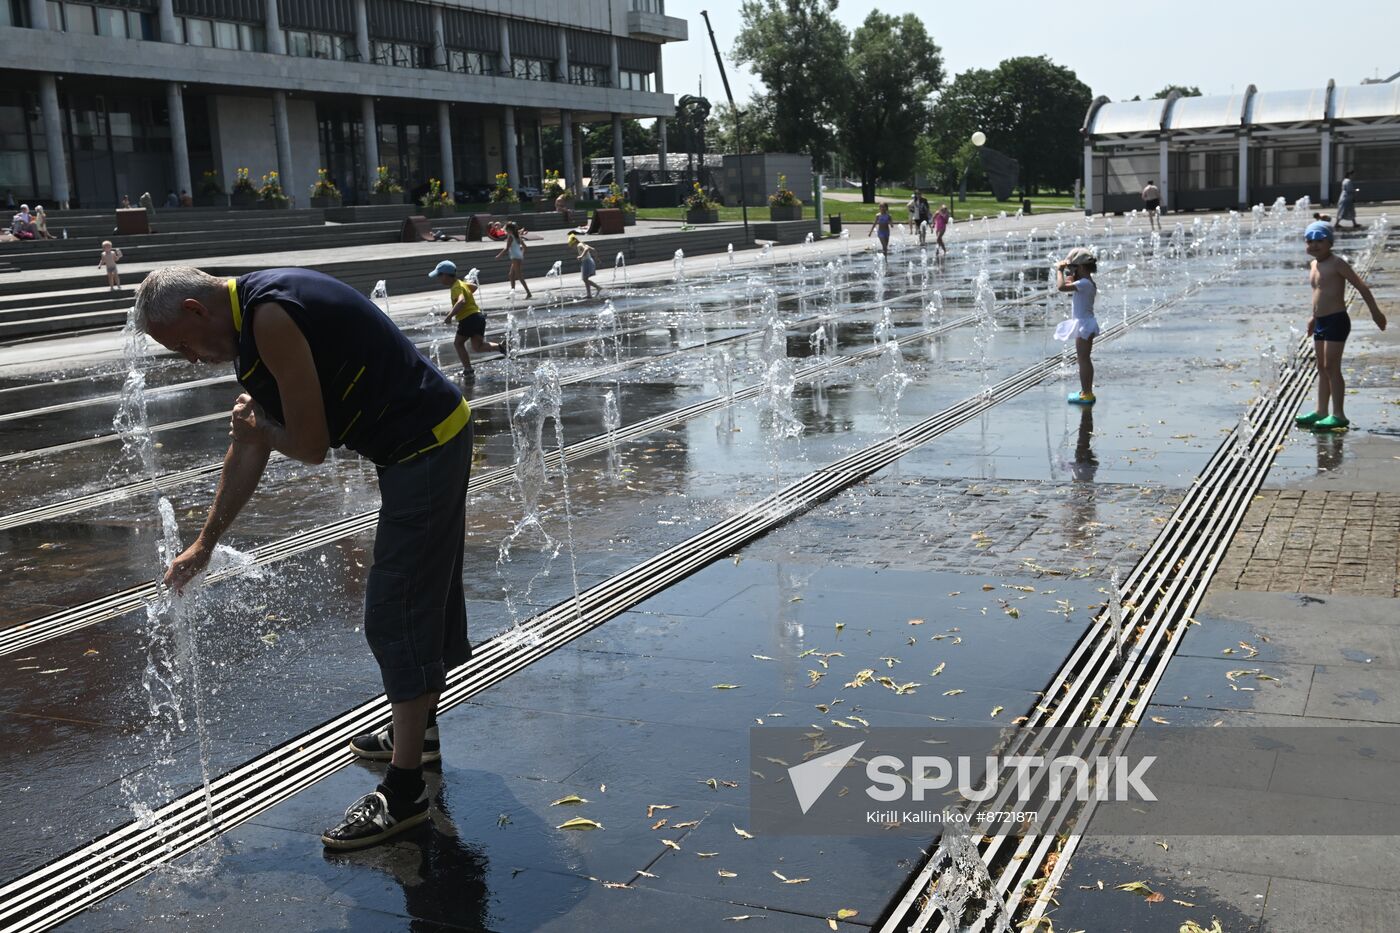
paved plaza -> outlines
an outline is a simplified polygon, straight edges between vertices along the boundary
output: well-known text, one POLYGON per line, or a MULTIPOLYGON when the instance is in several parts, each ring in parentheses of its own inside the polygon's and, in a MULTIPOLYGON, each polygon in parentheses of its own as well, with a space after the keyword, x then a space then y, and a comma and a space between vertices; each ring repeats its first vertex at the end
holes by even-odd
MULTIPOLYGON (((151 343, 131 361, 116 330, 0 345, 0 572, 8 583, 1 608, 0 899, 0 929, 129 930, 905 930, 939 832, 805 835, 757 832, 752 787, 784 779, 784 764, 751 755, 751 732, 799 726, 825 750, 884 727, 1005 726, 1050 715, 1092 672, 1075 665, 1121 595, 1133 625, 1123 638, 1147 651, 1150 599, 1180 583, 1179 613, 1118 723, 1225 728, 1400 726, 1400 324, 1380 334, 1357 308, 1346 360, 1350 433, 1318 436, 1290 426, 1313 395, 1306 355, 1294 357, 1309 301, 1301 218, 1290 212, 1169 217, 1159 239, 1137 218, 1052 214, 954 224, 947 261, 931 260, 904 234, 883 264, 859 235, 603 270, 606 303, 584 301, 572 266, 528 305, 497 283, 480 292, 491 330, 512 336, 510 359, 484 358, 468 391, 476 431, 464 566, 473 659, 451 676, 441 715, 443 762, 428 769, 433 819, 386 846, 328 854, 319 834, 384 774, 344 749, 349 735, 387 720, 380 677, 361 630, 377 494, 372 466, 341 450, 317 468, 275 458, 208 581, 174 609, 156 593, 163 496, 188 542, 214 490, 235 383, 223 369, 195 369, 151 343), (1101 342, 1095 349, 1097 405, 1070 407, 1074 361, 1051 336, 1069 301, 1045 290, 1048 263, 1078 244, 1099 250, 1101 342), (142 369, 153 475, 113 425, 131 365, 142 369), (537 436, 519 414, 554 388, 563 402, 537 436), (550 451, 540 484, 516 468, 550 451)), ((1099 834, 1024 859, 974 839, 1018 924, 1045 930, 1383 931, 1398 928, 1391 835, 1099 834)), ((1272 771, 1223 769, 1200 801, 1204 813, 1244 793, 1374 809, 1378 825, 1400 808, 1389 773, 1358 750, 1345 763, 1300 753, 1272 771), (1379 778, 1339 782, 1325 802, 1306 775, 1331 769, 1379 778)), ((1337 244, 1363 268, 1391 322, 1400 322, 1400 248, 1374 207, 1337 244)), ((449 377, 457 374, 442 292, 389 296, 392 319, 449 377)), ((367 270, 410 253, 432 267, 433 245, 356 249, 367 270)))

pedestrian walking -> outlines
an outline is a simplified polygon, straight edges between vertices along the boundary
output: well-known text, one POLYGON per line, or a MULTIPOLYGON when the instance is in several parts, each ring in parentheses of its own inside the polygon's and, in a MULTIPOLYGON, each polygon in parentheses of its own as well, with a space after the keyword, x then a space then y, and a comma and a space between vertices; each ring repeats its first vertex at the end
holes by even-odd
POLYGON ((1160 231, 1160 215, 1161 199, 1160 190, 1153 180, 1149 180, 1143 189, 1141 195, 1151 227, 1160 231))
POLYGON ((951 217, 951 213, 947 204, 943 203, 933 217, 933 224, 935 232, 937 249, 946 255, 947 248, 944 242, 944 235, 951 217))
POLYGON ((99 260, 98 267, 106 270, 109 291, 117 291, 120 287, 118 264, 123 258, 122 250, 114 247, 111 241, 105 240, 101 243, 102 250, 99 260))
POLYGON ((463 379, 465 383, 475 379, 475 372, 466 347, 469 341, 473 351, 479 354, 495 351, 506 354, 506 342, 492 343, 485 341, 486 317, 475 298, 477 284, 459 277, 455 263, 444 259, 429 274, 429 278, 450 289, 451 307, 443 323, 458 322, 454 341, 454 349, 463 367, 463 379))
POLYGON ((569 245, 575 248, 580 266, 580 275, 586 289, 586 300, 591 300, 593 296, 593 291, 596 287, 600 295, 603 290, 602 286, 595 283, 593 279, 596 274, 596 255, 593 247, 580 239, 576 233, 571 231, 568 235, 567 241, 569 245))
POLYGON ((1357 223, 1355 211, 1355 197, 1360 189, 1355 186, 1348 170, 1342 182, 1340 196, 1337 203, 1336 220, 1337 226, 1344 220, 1351 221, 1351 230, 1359 229, 1360 225, 1357 223))
POLYGON ((509 280, 513 296, 517 280, 524 287, 525 295, 528 300, 533 297, 523 273, 523 263, 525 251, 525 245, 522 231, 516 222, 512 221, 505 224, 505 245, 495 258, 499 259, 503 256, 509 256, 509 280))
POLYGON ((889 252, 889 242, 892 225, 892 220, 887 203, 881 202, 878 212, 867 236, 873 233, 878 236, 881 246, 882 253, 887 257, 889 252))

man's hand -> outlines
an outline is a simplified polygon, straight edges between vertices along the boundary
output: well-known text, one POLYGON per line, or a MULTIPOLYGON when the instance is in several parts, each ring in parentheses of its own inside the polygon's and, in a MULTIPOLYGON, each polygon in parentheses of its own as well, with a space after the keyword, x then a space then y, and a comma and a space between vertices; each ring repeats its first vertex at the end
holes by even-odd
POLYGON ((1378 310, 1374 310, 1372 313, 1372 317, 1379 330, 1384 331, 1387 325, 1387 320, 1384 314, 1378 310))
POLYGON ((229 436, 236 442, 257 444, 263 446, 269 446, 262 421, 265 417, 260 406, 246 393, 239 396, 231 412, 229 436))
POLYGON ((1307 323, 1305 326, 1305 336, 1312 336, 1314 333, 1316 321, 1316 317, 1314 316, 1309 318, 1307 323))
POLYGON ((204 543, 202 536, 173 561, 163 577, 163 584, 179 593, 183 591, 184 587, 208 565, 213 552, 213 547, 204 543))

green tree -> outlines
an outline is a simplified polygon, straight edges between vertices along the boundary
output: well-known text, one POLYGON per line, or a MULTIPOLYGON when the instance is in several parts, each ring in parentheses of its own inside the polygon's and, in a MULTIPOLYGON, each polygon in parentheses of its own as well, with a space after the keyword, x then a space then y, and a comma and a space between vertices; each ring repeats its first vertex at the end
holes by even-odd
POLYGON ((838 138, 848 160, 860 174, 863 202, 874 203, 877 179, 905 177, 915 164, 914 138, 927 127, 932 94, 943 80, 942 52, 925 31, 922 21, 912 13, 896 17, 873 10, 853 35, 848 68, 850 91, 838 138))
POLYGON ((958 169, 971 133, 980 130, 987 135, 987 145, 1019 160, 1023 192, 1034 192, 1045 186, 1059 191, 1071 187, 1081 170, 1082 142, 1078 133, 1093 95, 1071 70, 1054 64, 1046 56, 1010 58, 992 70, 974 69, 957 76, 936 103, 932 121, 933 147, 950 167, 958 169))
MULTIPOLYGON (((583 129, 583 153, 586 170, 587 161, 595 159, 610 159, 613 154, 613 135, 611 122, 587 124, 583 129)), ((637 119, 628 119, 623 121, 623 151, 625 155, 639 155, 657 152, 655 128, 643 127, 637 119)))
POLYGON ((1174 91, 1179 91, 1183 97, 1197 97, 1202 96, 1201 90, 1195 86, 1188 86, 1172 84, 1168 84, 1153 95, 1152 99, 1163 99, 1167 97, 1174 91))
POLYGON ((928 130, 923 137, 927 142, 928 164, 922 171, 934 178, 938 189, 950 194, 959 186, 963 172, 967 170, 969 183, 979 190, 984 182, 982 170, 970 141, 971 134, 980 130, 992 138, 1002 137, 1011 120, 1006 102, 998 91, 996 72, 986 69, 972 69, 958 75, 940 94, 933 108, 928 130))
POLYGON ((845 111, 850 88, 846 67, 850 39, 844 26, 833 16, 838 0, 745 0, 741 6, 743 24, 733 48, 734 59, 759 77, 767 90, 765 108, 769 116, 769 137, 777 150, 808 153, 817 167, 825 165, 836 141, 834 119, 845 111))
POLYGON ((768 151, 781 151, 773 125, 773 94, 755 96, 737 111, 726 104, 717 105, 707 122, 706 131, 706 142, 710 152, 729 153, 768 151))

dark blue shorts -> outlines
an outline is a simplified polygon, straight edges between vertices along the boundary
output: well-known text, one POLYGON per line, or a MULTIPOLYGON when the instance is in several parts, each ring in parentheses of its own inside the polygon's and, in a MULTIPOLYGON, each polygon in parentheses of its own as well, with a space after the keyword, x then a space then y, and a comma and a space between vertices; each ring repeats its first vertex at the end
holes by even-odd
POLYGON ((463 584, 465 501, 471 462, 472 432, 470 423, 454 439, 407 462, 378 468, 382 502, 374 545, 374 561, 366 586, 365 635, 378 663, 389 702, 401 702, 444 690, 447 672, 470 658, 463 584))
POLYGON ((1313 335, 1315 340, 1338 342, 1346 341, 1351 329, 1351 321, 1347 312, 1343 311, 1317 318, 1314 323, 1313 335))
POLYGON ((486 319, 484 313, 478 312, 469 315, 458 322, 456 333, 463 338, 484 337, 486 332, 486 319))

